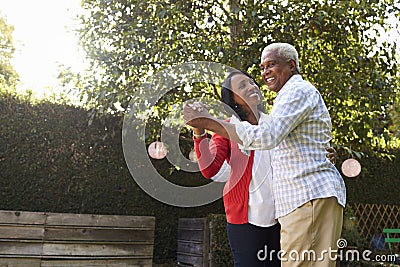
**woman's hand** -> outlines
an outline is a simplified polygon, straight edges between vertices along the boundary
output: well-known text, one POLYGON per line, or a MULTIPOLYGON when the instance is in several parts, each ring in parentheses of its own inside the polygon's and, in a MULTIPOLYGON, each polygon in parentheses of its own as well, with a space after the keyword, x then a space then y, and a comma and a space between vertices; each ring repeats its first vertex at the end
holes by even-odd
POLYGON ((200 128, 194 127, 193 130, 193 136, 197 139, 203 138, 206 134, 206 132, 204 128, 200 128))

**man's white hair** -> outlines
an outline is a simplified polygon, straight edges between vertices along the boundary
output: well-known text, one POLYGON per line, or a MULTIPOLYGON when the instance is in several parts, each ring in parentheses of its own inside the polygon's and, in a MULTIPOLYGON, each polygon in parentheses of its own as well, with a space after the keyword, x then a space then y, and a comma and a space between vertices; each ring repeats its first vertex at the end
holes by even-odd
POLYGON ((295 62, 297 71, 300 73, 300 69, 298 53, 296 49, 291 45, 287 43, 273 43, 271 44, 270 44, 264 48, 262 54, 262 58, 263 58, 265 53, 269 51, 275 51, 278 55, 288 59, 289 60, 294 60, 295 62))

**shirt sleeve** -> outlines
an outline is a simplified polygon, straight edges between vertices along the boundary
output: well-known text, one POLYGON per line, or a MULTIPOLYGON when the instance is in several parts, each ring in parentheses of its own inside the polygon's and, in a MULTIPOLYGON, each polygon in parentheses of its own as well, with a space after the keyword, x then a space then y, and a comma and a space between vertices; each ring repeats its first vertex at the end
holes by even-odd
POLYGON ((295 88, 286 88, 285 92, 282 92, 276 100, 270 115, 264 120, 257 125, 252 125, 247 122, 240 122, 235 125, 236 131, 243 144, 238 146, 241 150, 249 150, 272 149, 279 145, 289 134, 292 131, 311 114, 317 103, 318 99, 317 93, 295 88))
POLYGON ((225 160, 219 171, 216 175, 212 176, 211 179, 215 182, 226 182, 228 181, 231 169, 230 165, 228 164, 226 160, 225 160))
POLYGON ((196 154, 198 160, 198 164, 201 172, 203 176, 207 178, 211 178, 217 174, 220 170, 226 159, 229 159, 230 151, 230 141, 227 139, 217 134, 213 134, 213 135, 210 141, 206 138, 198 139, 194 138, 194 142, 196 154))

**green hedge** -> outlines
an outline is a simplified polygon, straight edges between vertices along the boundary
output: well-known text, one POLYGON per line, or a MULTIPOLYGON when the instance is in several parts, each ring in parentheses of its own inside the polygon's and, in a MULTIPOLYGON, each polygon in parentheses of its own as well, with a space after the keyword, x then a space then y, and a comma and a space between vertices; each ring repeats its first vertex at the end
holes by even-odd
POLYGON ((362 171, 358 178, 348 178, 344 177, 347 190, 347 198, 349 203, 370 203, 383 204, 400 205, 400 149, 392 153, 397 156, 392 160, 385 158, 380 158, 374 155, 368 155, 360 160, 362 167, 362 171))
POLYGON ((211 259, 211 266, 233 266, 233 257, 230 248, 229 241, 227 236, 226 225, 226 219, 224 215, 220 214, 209 214, 208 219, 212 228, 211 233, 210 251, 212 252, 211 259))
MULTIPOLYGON (((120 118, 109 118, 104 121, 96 120, 88 127, 87 110, 68 106, 43 103, 32 105, 13 96, 2 96, 0 100, 0 210, 14 210, 128 215, 147 215, 156 217, 156 230, 154 256, 155 262, 163 262, 176 258, 176 245, 178 217, 204 217, 210 212, 223 214, 223 205, 221 200, 200 208, 177 208, 156 201, 141 190, 133 180, 126 166, 122 151, 121 140, 120 118)), ((187 176, 185 173, 176 171, 171 174, 167 160, 153 161, 156 168, 171 180, 182 181, 204 181, 199 174, 187 176)))
MULTIPOLYGON (((141 190, 131 177, 124 160, 121 143, 121 120, 117 117, 111 117, 101 120, 96 120, 88 127, 87 110, 74 107, 43 102, 35 105, 11 95, 0 96, 0 209, 11 210, 131 215, 150 215, 156 217, 156 231, 154 256, 155 262, 163 262, 176 258, 178 217, 205 217, 211 214, 223 214, 222 199, 198 208, 177 208, 156 201, 141 190)), ((396 152, 399 156, 392 162, 370 157, 363 162, 363 174, 357 179, 345 179, 348 190, 348 200, 352 202, 400 204, 399 184, 399 165, 400 153, 396 152)), ((170 164, 165 160, 152 161, 162 175, 171 181, 180 182, 184 181, 188 184, 196 184, 204 180, 199 173, 194 174, 181 171, 171 171, 170 164)))

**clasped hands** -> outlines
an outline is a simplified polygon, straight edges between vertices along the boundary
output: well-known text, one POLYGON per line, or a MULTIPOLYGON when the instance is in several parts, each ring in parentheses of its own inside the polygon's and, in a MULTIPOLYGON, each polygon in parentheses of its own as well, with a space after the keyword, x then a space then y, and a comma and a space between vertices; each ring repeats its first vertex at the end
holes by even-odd
POLYGON ((198 127, 202 128, 203 127, 204 119, 213 119, 208 110, 209 106, 201 102, 194 102, 192 103, 185 103, 183 109, 183 117, 186 124, 193 127, 198 127))

